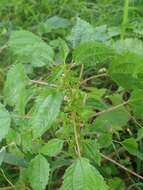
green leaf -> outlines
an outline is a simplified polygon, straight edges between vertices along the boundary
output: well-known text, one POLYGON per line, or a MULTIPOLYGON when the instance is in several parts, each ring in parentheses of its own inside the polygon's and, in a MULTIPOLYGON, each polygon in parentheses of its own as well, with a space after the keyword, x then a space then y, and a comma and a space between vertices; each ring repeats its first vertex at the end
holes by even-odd
POLYGON ((79 18, 78 17, 75 25, 72 29, 70 34, 67 39, 68 39, 68 40, 72 46, 72 47, 76 47, 79 44, 85 42, 94 41, 95 39, 95 32, 93 27, 87 22, 79 18))
POLYGON ((43 23, 41 23, 39 27, 40 31, 42 30, 42 33, 48 33, 54 30, 61 29, 65 29, 69 27, 70 25, 70 21, 67 19, 57 16, 52 16, 54 17, 51 17, 48 19, 43 23))
POLYGON ((78 17, 75 24, 72 29, 70 34, 67 38, 67 39, 70 43, 74 49, 78 44, 79 44, 87 42, 93 42, 97 41, 101 42, 105 42, 112 37, 112 34, 108 34, 107 25, 102 25, 95 27, 94 27, 90 24, 84 20, 83 20, 78 17))
POLYGON ((46 186, 48 183, 49 178, 49 174, 50 170, 48 161, 41 155, 39 155, 35 157, 30 163, 28 167, 28 178, 31 185, 34 190, 45 190, 46 186))
POLYGON ((110 133, 99 133, 98 136, 98 141, 97 141, 102 149, 103 148, 110 146, 112 143, 112 134, 110 133))
POLYGON ((6 153, 5 148, 6 147, 4 147, 0 149, 0 167, 3 161, 5 156, 5 151, 6 153))
POLYGON ((54 53, 51 47, 43 41, 41 40, 42 39, 31 32, 22 30, 20 31, 16 31, 12 32, 9 42, 9 45, 14 54, 18 57, 21 62, 26 63, 30 63, 35 67, 49 66, 52 65, 53 61, 54 53))
POLYGON ((57 138, 53 139, 52 139, 48 141, 48 143, 43 146, 40 151, 42 154, 53 157, 54 156, 55 156, 60 153, 63 147, 63 145, 64 141, 59 139, 55 139, 57 138))
POLYGON ((75 63, 82 64, 87 65, 85 66, 90 66, 98 64, 109 64, 111 61, 112 56, 113 58, 113 50, 109 47, 103 44, 104 43, 94 42, 86 42, 81 44, 76 47, 73 53, 73 55, 75 63))
POLYGON ((25 88, 28 83, 28 77, 26 75, 24 67, 22 64, 16 64, 11 67, 7 74, 7 76, 4 87, 4 93, 5 101, 8 105, 12 106, 16 106, 17 109, 22 110, 23 110, 25 106, 26 92, 25 88))
POLYGON ((136 38, 128 38, 123 40, 120 40, 116 41, 113 45, 114 49, 119 53, 121 54, 124 53, 131 53, 136 54, 143 57, 143 53, 142 55, 143 49, 143 42, 140 40, 136 38))
POLYGON ((140 152, 138 148, 138 145, 135 139, 131 137, 132 138, 126 139, 122 142, 123 147, 130 153, 130 154, 135 156, 142 160, 143 160, 143 153, 140 152))
POLYGON ((5 109, 4 104, 3 106, 0 102, 0 143, 2 139, 5 138, 5 137, 8 133, 10 126, 11 122, 11 118, 9 112, 5 109))
POLYGON ((92 165, 91 166, 88 160, 84 158, 78 158, 78 159, 74 161, 74 162, 66 171, 64 175, 64 179, 63 184, 61 188, 61 190, 108 190, 108 188, 104 181, 103 177, 100 174, 92 165))
POLYGON ((120 85, 125 88, 130 89, 138 89, 136 88, 142 89, 143 85, 143 58, 137 55, 129 53, 124 53, 126 54, 119 55, 114 58, 109 70, 109 74, 112 78, 114 80, 120 85))
POLYGON ((143 128, 139 128, 137 134, 137 141, 140 141, 143 137, 143 128))
POLYGON ((130 118, 129 114, 127 112, 124 107, 120 108, 119 108, 109 112, 106 112, 96 118, 94 123, 93 126, 93 130, 96 130, 98 132, 102 132, 106 133, 107 131, 111 133, 115 132, 119 130, 122 130, 122 126, 123 128, 127 123, 130 118))
POLYGON ((100 151, 100 147, 98 143, 94 140, 86 140, 83 145, 83 153, 84 157, 85 157, 92 160, 94 162, 98 164, 99 166, 100 164, 101 158, 100 151))
POLYGON ((34 110, 34 111, 31 122, 33 133, 33 137, 34 139, 39 137, 52 126, 53 123, 56 119, 58 115, 60 110, 60 106, 62 101, 63 95, 60 93, 56 93, 54 94, 49 95, 45 98, 41 97, 37 100, 34 110))
POLYGON ((27 167, 27 163, 26 160, 21 157, 17 156, 12 153, 7 153, 6 151, 3 162, 9 164, 21 167, 27 167))
POLYGON ((142 110, 143 106, 143 90, 137 89, 138 90, 134 90, 131 94, 131 95, 130 99, 129 104, 131 107, 133 112, 137 118, 143 118, 143 108, 142 110))
POLYGON ((110 188, 110 190, 126 190, 126 188, 124 182, 124 181, 117 177, 113 177, 115 178, 109 180, 108 183, 108 184, 110 188))

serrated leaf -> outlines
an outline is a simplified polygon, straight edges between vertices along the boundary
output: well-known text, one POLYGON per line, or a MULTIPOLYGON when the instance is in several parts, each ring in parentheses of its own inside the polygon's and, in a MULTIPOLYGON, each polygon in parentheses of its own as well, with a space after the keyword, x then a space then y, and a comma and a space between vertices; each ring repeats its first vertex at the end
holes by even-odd
POLYGON ((109 47, 103 44, 104 43, 94 42, 86 42, 88 43, 83 43, 76 47, 73 53, 73 56, 75 63, 82 64, 87 65, 85 66, 90 66, 98 64, 109 64, 111 61, 112 56, 114 55, 114 51, 109 47))
POLYGON ((35 67, 49 66, 52 65, 53 61, 54 54, 53 50, 48 44, 41 40, 42 39, 31 32, 23 30, 19 31, 16 31, 12 32, 9 42, 9 45, 11 49, 13 52, 21 62, 26 63, 30 63, 35 67))
POLYGON ((35 157, 30 163, 28 169, 28 178, 31 185, 34 190, 45 190, 47 183, 48 185, 49 175, 50 169, 48 161, 41 155, 39 155, 35 157))
POLYGON ((45 98, 39 98, 35 106, 35 110, 33 114, 31 122, 33 134, 33 137, 34 139, 39 137, 47 130, 51 127, 53 123, 56 119, 60 110, 60 107, 62 100, 63 97, 61 93, 55 93, 50 95, 45 98))
POLYGON ((0 143, 2 139, 5 138, 5 137, 8 133, 10 126, 11 122, 11 118, 9 112, 5 109, 4 104, 3 106, 0 102, 0 143))
POLYGON ((136 88, 142 89, 143 85, 143 58, 137 55, 129 53, 126 53, 121 55, 115 56, 114 60, 113 58, 113 63, 110 65, 109 74, 112 78, 114 80, 120 85, 125 88, 130 89, 138 89, 136 88))
POLYGON ((71 47, 75 47, 82 42, 87 42, 96 40, 95 39, 95 32, 93 27, 87 22, 79 18, 78 17, 75 25, 72 29, 70 34, 67 38, 70 43, 73 46, 71 47))
POLYGON ((88 160, 84 158, 78 158, 78 159, 74 161, 74 162, 66 171, 64 175, 64 179, 63 184, 61 188, 61 190, 108 190, 108 188, 104 181, 103 177, 100 174, 96 168, 94 168, 91 164, 90 166, 89 160, 88 160))
POLYGON ((11 106, 17 106, 15 107, 19 110, 23 110, 25 105, 26 92, 25 87, 28 83, 28 77, 26 75, 24 67, 22 64, 16 64, 11 67, 7 74, 7 76, 4 87, 4 95, 5 99, 4 99, 7 104, 11 106))
POLYGON ((123 147, 132 155, 137 156, 139 159, 143 160, 143 153, 140 152, 138 148, 138 143, 137 145, 136 139, 135 139, 132 137, 128 139, 125 139, 122 143, 123 147))
POLYGON ((40 151, 42 154, 53 157, 54 156, 55 156, 60 153, 63 147, 63 145, 64 141, 59 139, 55 139, 57 138, 53 139, 52 139, 48 141, 48 143, 43 146, 40 151))
POLYGON ((100 147, 98 143, 94 140, 86 140, 83 145, 83 153, 84 157, 85 157, 92 160, 94 162, 99 165, 100 165, 101 158, 100 151, 100 147))

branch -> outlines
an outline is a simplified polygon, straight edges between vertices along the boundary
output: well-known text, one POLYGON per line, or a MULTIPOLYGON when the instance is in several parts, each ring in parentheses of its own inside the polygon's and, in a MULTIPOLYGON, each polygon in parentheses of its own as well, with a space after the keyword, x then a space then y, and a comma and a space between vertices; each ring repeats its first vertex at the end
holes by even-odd
POLYGON ((36 80, 31 80, 29 81, 35 84, 47 86, 53 87, 57 87, 58 86, 54 84, 50 84, 44 81, 36 80))
POLYGON ((101 153, 101 156, 105 159, 111 162, 119 167, 129 173, 141 179, 142 180, 143 180, 143 176, 142 176, 127 168, 121 164, 107 156, 101 153))
POLYGON ((103 74, 94 75, 82 81, 81 80, 81 85, 84 84, 90 80, 98 78, 103 76, 107 76, 107 74, 105 73, 101 73, 103 74))
POLYGON ((111 107, 107 109, 96 113, 91 116, 94 117, 102 115, 102 114, 110 112, 115 110, 123 106, 128 104, 129 102, 130 101, 125 101, 127 102, 124 102, 115 106, 111 107))

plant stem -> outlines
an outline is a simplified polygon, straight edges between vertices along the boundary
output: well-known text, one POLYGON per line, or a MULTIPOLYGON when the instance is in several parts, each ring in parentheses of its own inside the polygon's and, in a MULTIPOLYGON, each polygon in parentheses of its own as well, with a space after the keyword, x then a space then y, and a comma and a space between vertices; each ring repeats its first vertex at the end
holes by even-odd
POLYGON ((141 179, 142 180, 143 180, 143 176, 142 176, 127 168, 121 164, 107 156, 101 153, 101 156, 105 159, 111 162, 119 167, 129 173, 141 179))
POLYGON ((80 144, 79 146, 78 135, 77 128, 75 120, 75 118, 73 115, 73 120, 74 134, 75 138, 76 148, 78 156, 79 157, 81 157, 80 144))
POLYGON ((126 31, 128 21, 129 7, 129 0, 123 0, 125 1, 124 6, 123 20, 122 25, 121 38, 122 39, 124 39, 126 31))

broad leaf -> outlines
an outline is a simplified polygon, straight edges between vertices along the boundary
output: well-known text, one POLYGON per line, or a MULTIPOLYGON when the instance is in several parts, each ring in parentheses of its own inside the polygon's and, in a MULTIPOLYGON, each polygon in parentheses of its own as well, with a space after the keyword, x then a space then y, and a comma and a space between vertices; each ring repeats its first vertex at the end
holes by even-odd
POLYGON ((4 137, 5 139, 5 137, 8 133, 10 126, 11 122, 11 118, 9 112, 5 109, 4 104, 3 106, 0 102, 0 142, 4 137))
POLYGON ((61 93, 55 93, 50 95, 45 98, 42 97, 38 99, 35 106, 34 111, 31 122, 33 133, 33 137, 36 138, 40 137, 43 133, 51 127, 53 123, 56 119, 60 110, 60 106, 62 101, 62 97, 63 97, 61 93))
POLYGON ((78 158, 66 171, 64 176, 64 180, 63 184, 61 188, 61 190, 108 190, 108 188, 99 172, 91 165, 90 164, 88 160, 84 158, 78 158))
POLYGON ((30 163, 28 167, 28 178, 31 185, 34 190, 45 190, 46 186, 48 183, 49 178, 49 174, 50 170, 48 161, 41 155, 39 155, 35 157, 30 163))
POLYGON ((26 63, 30 63, 35 67, 41 67, 46 65, 48 66, 52 64, 53 62, 54 53, 52 49, 48 44, 41 40, 42 39, 31 32, 22 30, 20 31, 14 31, 11 35, 9 43, 9 45, 14 54, 18 57, 21 62, 26 63))
POLYGON ((56 138, 54 139, 49 140, 47 144, 46 144, 41 148, 40 152, 45 155, 53 157, 51 156, 55 156, 60 153, 63 147, 63 140, 57 139, 56 138))

